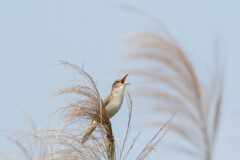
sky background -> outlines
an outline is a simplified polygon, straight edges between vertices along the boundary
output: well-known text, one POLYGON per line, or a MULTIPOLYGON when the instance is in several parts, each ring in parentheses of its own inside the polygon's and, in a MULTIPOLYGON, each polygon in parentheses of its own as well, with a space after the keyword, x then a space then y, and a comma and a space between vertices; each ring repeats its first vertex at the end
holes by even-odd
MULTIPOLYGON (((22 105, 31 113, 39 128, 45 126, 49 115, 62 105, 61 100, 46 104, 48 97, 58 89, 62 81, 79 78, 72 70, 54 65, 56 60, 65 60, 78 65, 84 64, 86 71, 94 78, 103 98, 108 95, 113 81, 125 75, 117 71, 134 67, 134 63, 126 60, 126 46, 124 40, 142 31, 149 30, 154 24, 150 21, 155 20, 162 24, 175 38, 188 54, 200 78, 204 82, 211 76, 214 69, 214 59, 217 55, 224 72, 224 101, 219 134, 213 158, 217 160, 224 159, 239 159, 240 138, 239 117, 235 113, 240 110, 239 100, 240 92, 240 46, 240 12, 239 8, 240 4, 239 0, 147 0, 131 0, 100 1, 94 0, 89 1, 77 0, 40 0, 9 0, 0 2, 0 78, 0 105, 1 109, 0 116, 0 149, 8 147, 8 142, 4 136, 19 130, 30 130, 31 127, 25 114, 18 106, 22 105)), ((123 122, 127 117, 127 108, 125 102, 118 115, 112 118, 113 128, 116 139, 120 139, 123 132, 123 122)), ((139 112, 143 100, 133 95, 134 103, 134 111, 133 124, 138 124, 143 121, 139 112)), ((168 159, 168 153, 173 153, 170 148, 163 147, 170 137, 166 137, 159 145, 159 154, 162 159, 168 159)), ((130 75, 126 81, 133 83, 127 88, 130 92, 141 85, 141 81, 135 77, 130 75)), ((142 145, 153 135, 155 130, 147 128, 140 139, 138 146, 142 145)), ((130 137, 134 138, 140 129, 134 126, 130 137)), ((137 148, 133 153, 137 152, 137 148)))

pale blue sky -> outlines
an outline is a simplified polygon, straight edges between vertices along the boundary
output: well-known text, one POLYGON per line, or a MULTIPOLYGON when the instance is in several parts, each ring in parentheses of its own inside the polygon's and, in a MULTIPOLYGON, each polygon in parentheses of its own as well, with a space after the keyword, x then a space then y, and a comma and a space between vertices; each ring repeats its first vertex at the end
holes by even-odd
MULTIPOLYGON (((53 66, 55 60, 66 60, 74 64, 85 64, 85 68, 94 78, 104 98, 109 93, 112 82, 123 75, 112 71, 122 69, 122 64, 130 68, 133 64, 124 62, 126 47, 122 41, 134 34, 148 28, 150 19, 155 19, 161 22, 178 41, 189 55, 200 76, 204 81, 208 68, 213 69, 212 65, 215 47, 215 39, 219 40, 220 61, 225 69, 225 94, 222 124, 215 154, 215 160, 226 159, 239 160, 240 154, 236 148, 240 148, 240 133, 239 124, 240 118, 232 116, 234 112, 240 109, 239 101, 240 91, 240 47, 240 12, 239 8, 240 4, 239 0, 144 0, 134 0, 130 2, 126 0, 105 1, 61 0, 1 0, 0 5, 0 71, 1 75, 0 92, 1 101, 0 124, 0 132, 2 136, 17 130, 29 130, 30 126, 24 114, 17 106, 21 104, 31 112, 38 126, 42 126, 43 122, 58 106, 51 103, 44 107, 45 100, 53 93, 55 85, 67 79, 77 78, 73 71, 53 66), (145 12, 134 12, 123 9, 122 5, 129 5, 145 12)), ((119 117, 126 117, 127 109, 123 107, 118 115, 112 119, 116 138, 120 138, 122 131, 122 122, 119 117)), ((164 147, 167 142, 167 136, 159 146, 161 158, 169 159, 165 151, 172 152, 164 147)), ((135 77, 130 75, 128 80, 134 85, 128 86, 129 90, 134 89, 135 77)), ((0 147, 5 146, 7 143, 4 137, 0 137, 0 147)), ((142 100, 136 97, 132 97, 136 100, 135 111, 142 100)), ((135 114, 134 123, 140 121, 141 115, 135 114)), ((153 132, 148 130, 143 135, 149 138, 153 132)), ((143 137, 138 144, 143 144, 145 141, 143 137)), ((132 137, 138 132, 134 129, 132 137)))

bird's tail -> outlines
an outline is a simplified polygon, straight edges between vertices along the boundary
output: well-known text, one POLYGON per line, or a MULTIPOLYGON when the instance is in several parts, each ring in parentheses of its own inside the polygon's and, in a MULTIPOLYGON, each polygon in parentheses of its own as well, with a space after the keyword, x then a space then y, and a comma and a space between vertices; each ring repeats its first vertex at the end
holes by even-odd
POLYGON ((95 121, 93 121, 87 130, 87 131, 83 137, 82 140, 81 144, 83 144, 87 141, 89 137, 95 129, 97 127, 98 123, 95 121))

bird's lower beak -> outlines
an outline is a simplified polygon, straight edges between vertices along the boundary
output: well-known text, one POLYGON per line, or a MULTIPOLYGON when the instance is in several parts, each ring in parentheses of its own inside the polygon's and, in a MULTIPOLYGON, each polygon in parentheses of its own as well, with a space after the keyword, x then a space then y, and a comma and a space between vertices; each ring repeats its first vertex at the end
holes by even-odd
POLYGON ((126 75, 122 78, 121 83, 126 86, 127 85, 131 84, 129 83, 125 83, 125 80, 128 75, 129 74, 126 75))

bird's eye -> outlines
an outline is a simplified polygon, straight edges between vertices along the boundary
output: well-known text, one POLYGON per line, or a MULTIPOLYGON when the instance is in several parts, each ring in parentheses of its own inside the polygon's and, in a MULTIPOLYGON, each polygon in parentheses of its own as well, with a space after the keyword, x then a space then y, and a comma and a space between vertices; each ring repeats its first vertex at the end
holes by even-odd
POLYGON ((119 80, 115 81, 118 83, 121 81, 119 80))

